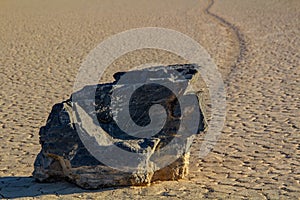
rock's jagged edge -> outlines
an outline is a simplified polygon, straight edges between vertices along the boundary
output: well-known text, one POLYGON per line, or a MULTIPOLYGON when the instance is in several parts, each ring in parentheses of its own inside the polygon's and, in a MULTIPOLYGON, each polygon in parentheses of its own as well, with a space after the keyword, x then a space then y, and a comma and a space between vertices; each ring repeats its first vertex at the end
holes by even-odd
MULTIPOLYGON (((76 130, 76 121, 72 113, 72 97, 64 102, 54 105, 45 126, 41 127, 39 134, 40 136, 40 142, 42 149, 35 159, 33 177, 40 182, 50 182, 62 180, 67 180, 85 189, 96 189, 106 187, 110 187, 136 185, 147 185, 154 181, 175 180, 181 179, 188 174, 189 154, 188 148, 182 155, 179 155, 177 160, 165 167, 156 171, 149 171, 141 173, 131 173, 116 170, 105 165, 93 157, 83 144, 76 130)), ((105 111, 96 113, 101 126, 105 129, 108 126, 114 128, 115 126, 110 117, 107 109, 102 109, 110 106, 104 103, 105 95, 109 95, 113 86, 125 72, 120 72, 113 75, 116 81, 113 83, 98 85, 95 96, 97 102, 97 97, 100 98, 99 104, 97 108, 105 111)), ((168 68, 179 72, 186 79, 191 80, 197 72, 195 69, 198 65, 187 64, 185 65, 175 65, 164 67, 156 67, 149 69, 154 71, 168 68)), ((200 118, 199 131, 203 131, 206 127, 205 118, 200 110, 201 115, 200 118)), ((187 138, 187 147, 189 147, 191 142, 191 138, 187 138)), ((83 93, 89 90, 89 86, 81 91, 83 93)))

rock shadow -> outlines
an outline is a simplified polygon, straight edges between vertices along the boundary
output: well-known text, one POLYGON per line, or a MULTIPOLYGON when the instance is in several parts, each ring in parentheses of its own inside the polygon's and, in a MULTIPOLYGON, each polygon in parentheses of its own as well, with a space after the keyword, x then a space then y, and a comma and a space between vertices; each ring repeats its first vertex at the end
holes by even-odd
POLYGON ((17 177, 0 177, 0 199, 5 198, 3 199, 17 198, 32 197, 36 197, 46 195, 58 195, 56 196, 79 193, 98 192, 110 190, 114 190, 116 188, 109 188, 94 190, 85 190, 76 186, 76 185, 66 182, 44 183, 40 183, 35 181, 34 177, 23 177, 19 176, 17 177))

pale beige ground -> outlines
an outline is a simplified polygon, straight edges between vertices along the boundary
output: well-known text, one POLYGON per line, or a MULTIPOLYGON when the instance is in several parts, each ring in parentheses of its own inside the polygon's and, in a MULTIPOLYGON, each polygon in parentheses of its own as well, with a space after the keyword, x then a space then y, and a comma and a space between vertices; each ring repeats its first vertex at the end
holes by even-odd
MULTIPOLYGON (((123 199, 129 198, 144 199, 168 198, 173 199, 225 198, 240 199, 298 199, 300 195, 300 56, 300 0, 251 0, 247 1, 233 0, 215 1, 209 11, 205 12, 211 2, 207 1, 185 0, 146 1, 136 0, 101 0, 97 1, 69 0, 40 1, 36 0, 1 0, 0 5, 0 133, 0 198, 16 196, 27 198, 38 195, 36 198, 51 198, 70 199, 74 198, 123 199), (156 26, 174 29, 190 36, 203 45, 214 58, 225 81, 227 92, 227 118, 223 133, 213 151, 204 159, 197 158, 202 136, 195 141, 192 149, 191 172, 187 179, 177 182, 163 182, 144 188, 132 188, 110 189, 90 192, 81 190, 68 184, 35 184, 30 177, 33 167, 33 162, 40 149, 38 138, 39 127, 44 125, 52 105, 69 97, 78 68, 89 51, 110 35, 132 28, 156 26)), ((121 58, 112 65, 109 72, 125 69, 146 62, 174 63, 183 62, 180 58, 165 52, 146 50, 121 58)))

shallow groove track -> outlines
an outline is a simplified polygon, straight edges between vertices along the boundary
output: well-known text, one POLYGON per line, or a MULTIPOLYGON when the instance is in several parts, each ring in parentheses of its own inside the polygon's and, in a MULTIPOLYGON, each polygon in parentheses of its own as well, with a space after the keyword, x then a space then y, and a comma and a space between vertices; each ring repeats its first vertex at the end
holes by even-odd
POLYGON ((225 81, 228 82, 236 69, 237 64, 241 62, 245 57, 247 50, 246 42, 245 37, 238 27, 237 27, 233 24, 229 22, 223 18, 214 13, 213 14, 210 10, 215 3, 215 0, 211 0, 209 5, 208 6, 205 10, 206 13, 211 16, 215 19, 220 23, 226 26, 233 32, 236 37, 236 40, 239 46, 239 52, 237 56, 236 60, 231 67, 230 73, 229 74, 225 81))

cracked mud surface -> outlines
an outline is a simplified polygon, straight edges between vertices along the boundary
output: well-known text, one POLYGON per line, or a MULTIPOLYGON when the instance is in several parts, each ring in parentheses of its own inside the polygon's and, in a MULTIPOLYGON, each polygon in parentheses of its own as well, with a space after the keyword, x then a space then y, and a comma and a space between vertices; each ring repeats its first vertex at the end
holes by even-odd
MULTIPOLYGON (((0 134, 1 141, 0 160, 0 198, 14 197, 50 199, 97 198, 118 199, 122 198, 151 199, 163 198, 174 199, 197 199, 201 198, 220 199, 298 199, 300 195, 300 98, 300 58, 299 54, 300 44, 299 10, 300 2, 296 0, 269 0, 261 1, 257 0, 241 1, 237 0, 209 1, 176 1, 152 2, 131 0, 127 1, 93 1, 88 4, 80 0, 70 2, 64 1, 39 2, 35 0, 19 1, 0 1, 0 54, 0 86, 0 134), (189 178, 176 182, 161 182, 148 187, 109 188, 97 191, 84 191, 67 183, 51 184, 36 184, 30 177, 35 157, 41 148, 38 142, 38 129, 44 124, 53 104, 68 98, 71 93, 78 68, 89 51, 110 35, 129 29, 143 26, 157 26, 174 29, 190 36, 204 46, 214 59, 225 82, 227 91, 227 113, 226 122, 218 142, 213 151, 205 158, 199 160, 198 153, 203 136, 199 136, 193 143, 189 178)), ((175 63, 185 63, 182 59, 169 53, 151 50, 145 50, 124 56, 111 65, 107 80, 112 73, 148 62, 175 63)))

